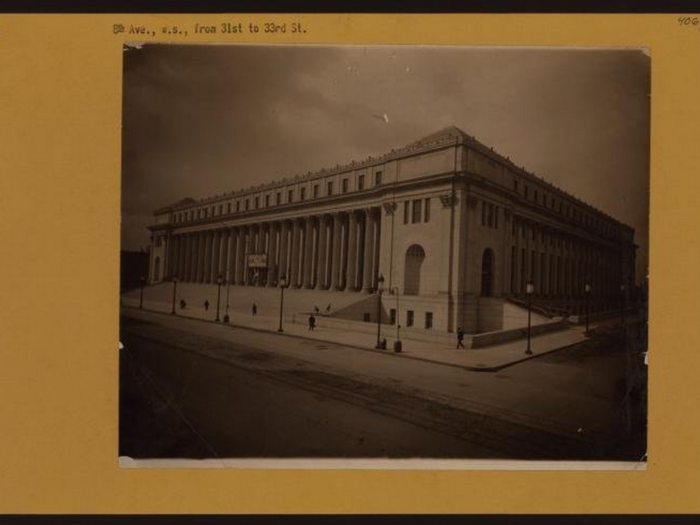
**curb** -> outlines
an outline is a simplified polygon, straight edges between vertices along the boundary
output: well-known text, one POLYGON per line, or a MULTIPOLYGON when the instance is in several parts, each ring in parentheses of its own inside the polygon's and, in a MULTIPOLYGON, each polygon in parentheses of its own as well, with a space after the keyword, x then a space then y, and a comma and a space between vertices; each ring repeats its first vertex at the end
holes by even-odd
POLYGON ((472 366, 446 362, 428 358, 408 355, 404 353, 398 353, 388 350, 384 351, 351 344, 307 337, 300 335, 248 326, 231 323, 215 322, 217 321, 183 315, 167 313, 133 306, 122 305, 121 308, 125 309, 138 310, 150 313, 172 317, 178 317, 190 320, 223 326, 248 330, 260 333, 271 335, 290 337, 306 341, 318 343, 328 343, 373 353, 379 355, 409 359, 471 371, 482 372, 496 372, 523 362, 530 360, 587 342, 587 340, 585 340, 563 346, 537 354, 523 357, 514 361, 499 365, 487 367, 483 366, 472 366))

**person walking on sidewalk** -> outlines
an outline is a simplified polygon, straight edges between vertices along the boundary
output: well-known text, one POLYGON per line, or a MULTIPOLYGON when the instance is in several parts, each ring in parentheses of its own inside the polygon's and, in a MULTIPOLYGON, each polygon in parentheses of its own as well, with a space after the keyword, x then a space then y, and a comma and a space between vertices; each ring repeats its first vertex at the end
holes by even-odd
POLYGON ((316 319, 314 315, 312 314, 310 314, 308 321, 308 328, 309 330, 314 331, 315 327, 316 319))
POLYGON ((253 303, 252 306, 252 315, 255 316, 257 315, 257 307, 256 303, 253 303))
POLYGON ((204 304, 205 311, 208 311, 209 306, 209 302, 210 301, 206 300, 205 299, 204 304))
POLYGON ((463 343, 464 333, 461 327, 458 327, 457 332, 457 349, 461 348, 465 348, 464 344, 463 343))

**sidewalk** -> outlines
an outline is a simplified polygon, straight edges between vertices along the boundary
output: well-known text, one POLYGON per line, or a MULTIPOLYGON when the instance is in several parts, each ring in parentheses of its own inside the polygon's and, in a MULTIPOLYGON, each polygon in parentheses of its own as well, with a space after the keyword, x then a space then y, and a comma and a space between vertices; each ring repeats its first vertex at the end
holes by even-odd
MULTIPOLYGON (((393 327, 383 325, 381 337, 387 339, 387 350, 375 350, 376 334, 371 334, 318 327, 311 332, 306 325, 284 322, 283 327, 285 335, 343 345, 367 351, 378 352, 397 357, 420 360, 443 365, 478 371, 493 372, 521 362, 577 344, 586 340, 583 328, 575 327, 531 338, 531 356, 525 353, 527 343, 524 339, 487 347, 465 350, 439 342, 427 342, 402 338, 402 353, 396 353, 392 351, 396 333, 393 327)), ((279 316, 261 314, 255 315, 229 311, 230 325, 241 328, 277 333, 279 325, 279 316)), ((207 311, 203 308, 189 307, 185 310, 177 310, 177 316, 214 322, 216 315, 215 306, 207 311)), ((170 314, 171 306, 163 302, 144 300, 143 308, 148 311, 170 314)), ((122 306, 139 309, 138 299, 123 298, 122 306)), ((220 315, 223 324, 224 313, 222 308, 220 315)))

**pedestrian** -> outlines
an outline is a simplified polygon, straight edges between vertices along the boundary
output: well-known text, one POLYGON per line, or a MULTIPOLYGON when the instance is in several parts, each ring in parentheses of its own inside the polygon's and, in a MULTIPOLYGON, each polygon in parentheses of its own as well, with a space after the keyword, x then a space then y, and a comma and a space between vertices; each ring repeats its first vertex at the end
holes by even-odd
POLYGON ((315 327, 316 319, 314 315, 312 314, 310 314, 308 321, 308 328, 309 330, 314 331, 315 327))
POLYGON ((209 306, 209 302, 210 301, 206 300, 205 299, 204 304, 205 311, 208 311, 209 306))
POLYGON ((457 332, 457 349, 461 348, 465 348, 464 344, 463 343, 464 333, 461 327, 458 327, 457 332))
POLYGON ((185 309, 186 307, 186 301, 183 299, 181 299, 180 302, 180 307, 181 309, 185 309))
POLYGON ((257 315, 257 307, 256 303, 253 303, 252 306, 252 315, 255 316, 257 315))

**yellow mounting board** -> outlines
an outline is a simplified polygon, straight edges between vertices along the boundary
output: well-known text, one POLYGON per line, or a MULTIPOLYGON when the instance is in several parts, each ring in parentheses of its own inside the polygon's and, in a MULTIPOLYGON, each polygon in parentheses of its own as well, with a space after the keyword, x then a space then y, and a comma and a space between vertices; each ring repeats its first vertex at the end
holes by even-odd
POLYGON ((697 330, 700 250, 696 221, 700 198, 700 99, 700 32, 697 25, 679 23, 679 15, 230 15, 0 15, 0 305, 0 513, 543 513, 700 512, 700 421, 697 415, 700 334, 697 330), (352 44, 604 47, 645 47, 652 57, 650 283, 650 407, 649 462, 646 471, 497 471, 120 469, 117 460, 118 338, 122 52, 124 42, 352 44), (195 32, 196 26, 227 24, 243 27, 300 23, 306 32, 271 33, 242 31, 215 35, 195 32))

